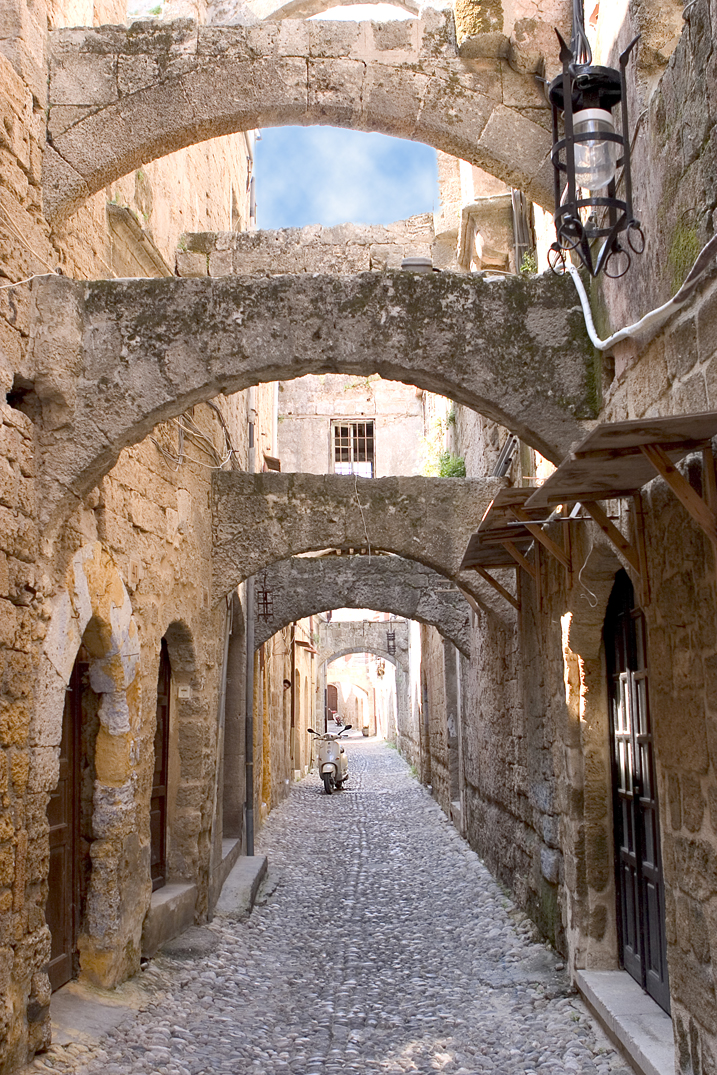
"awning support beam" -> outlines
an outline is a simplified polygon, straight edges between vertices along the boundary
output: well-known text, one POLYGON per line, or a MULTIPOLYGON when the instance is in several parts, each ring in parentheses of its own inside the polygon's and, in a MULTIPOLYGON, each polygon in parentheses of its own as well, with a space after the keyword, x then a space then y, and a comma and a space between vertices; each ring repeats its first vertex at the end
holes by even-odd
POLYGON ((529 574, 533 581, 537 581, 537 570, 518 549, 514 543, 506 540, 500 543, 521 568, 522 568, 529 574))
MULTIPOLYGON (((717 551, 717 517, 706 501, 694 490, 687 480, 669 458, 663 448, 656 444, 644 444, 639 446, 644 455, 667 484, 683 506, 708 537, 717 551)), ((708 498, 711 494, 708 477, 707 483, 708 498)))
POLYGON ((621 532, 609 518, 597 501, 586 501, 581 503, 584 510, 597 524, 610 541, 621 553, 628 562, 630 566, 638 575, 642 575, 639 554, 631 543, 621 532))
POLYGON ((480 566, 476 565, 473 569, 501 596, 511 604, 516 610, 520 610, 520 603, 519 599, 515 597, 496 580, 487 570, 480 566))
POLYGON ((530 515, 518 506, 511 506, 509 510, 513 514, 516 519, 520 521, 536 540, 540 542, 547 550, 555 558, 570 572, 571 568, 570 560, 563 549, 543 530, 541 526, 532 521, 530 515))

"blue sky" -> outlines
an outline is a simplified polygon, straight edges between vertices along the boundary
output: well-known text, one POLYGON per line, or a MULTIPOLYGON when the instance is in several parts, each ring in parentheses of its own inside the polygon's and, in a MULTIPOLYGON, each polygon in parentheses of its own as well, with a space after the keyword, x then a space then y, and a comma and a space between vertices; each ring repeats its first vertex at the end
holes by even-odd
POLYGON ((419 213, 433 211, 437 196, 435 151, 424 145, 381 135, 327 127, 286 127, 263 129, 255 148, 255 165, 257 200, 257 226, 264 229, 303 226, 309 224, 331 225, 348 222, 355 223, 384 224, 419 213))

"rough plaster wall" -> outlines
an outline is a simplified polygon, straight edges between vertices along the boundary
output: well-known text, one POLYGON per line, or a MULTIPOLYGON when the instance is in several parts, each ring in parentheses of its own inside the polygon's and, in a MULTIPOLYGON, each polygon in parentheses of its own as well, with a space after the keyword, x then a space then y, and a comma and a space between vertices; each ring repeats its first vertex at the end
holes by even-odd
POLYGON ((331 419, 343 418, 347 420, 370 420, 374 422, 375 477, 421 473, 420 440, 423 424, 420 399, 416 388, 392 381, 386 381, 375 375, 366 378, 328 374, 321 376, 310 376, 279 384, 279 446, 283 470, 320 474, 333 472, 333 448, 331 440, 331 419))
POLYGON ((423 722, 427 733, 424 737, 422 756, 428 751, 430 755, 430 781, 433 796, 445 812, 450 816, 450 779, 448 753, 447 718, 444 667, 444 649, 443 638, 434 627, 421 626, 421 656, 422 672, 426 676, 427 687, 428 721, 423 722))

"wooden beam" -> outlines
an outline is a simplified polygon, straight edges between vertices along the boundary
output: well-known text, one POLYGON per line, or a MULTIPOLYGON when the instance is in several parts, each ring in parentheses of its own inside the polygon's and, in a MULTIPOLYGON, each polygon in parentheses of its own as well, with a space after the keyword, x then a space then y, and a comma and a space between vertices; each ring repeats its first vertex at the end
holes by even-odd
POLYGON ((703 449, 703 488, 704 498, 709 508, 713 513, 717 513, 717 476, 715 470, 715 461, 712 447, 711 445, 703 449))
POLYGON ((650 604, 650 595, 649 576, 647 566, 647 557, 645 537, 644 509, 642 495, 638 491, 633 498, 635 513, 635 533, 639 563, 640 584, 642 593, 641 603, 643 608, 650 604))
POLYGON ((569 558, 561 548, 550 537, 541 526, 532 522, 528 513, 523 508, 516 506, 510 506, 509 510, 514 515, 516 519, 522 522, 527 530, 569 571, 571 567, 569 558))
POLYGON ((657 472, 665 481, 691 516, 703 530, 717 549, 717 518, 706 502, 696 492, 660 446, 655 444, 640 445, 643 453, 653 466, 657 472))
POLYGON ((487 570, 480 566, 475 566, 474 569, 486 582, 490 584, 497 593, 508 601, 516 610, 520 610, 520 601, 515 597, 494 578, 489 574, 487 570))
POLYGON ((622 554, 636 573, 641 574, 639 554, 630 542, 612 522, 597 502, 593 501, 581 502, 583 508, 597 524, 610 541, 622 554))
POLYGON ((518 549, 512 541, 503 541, 501 543, 516 562, 520 566, 532 577, 534 581, 537 581, 537 572, 535 568, 518 549))

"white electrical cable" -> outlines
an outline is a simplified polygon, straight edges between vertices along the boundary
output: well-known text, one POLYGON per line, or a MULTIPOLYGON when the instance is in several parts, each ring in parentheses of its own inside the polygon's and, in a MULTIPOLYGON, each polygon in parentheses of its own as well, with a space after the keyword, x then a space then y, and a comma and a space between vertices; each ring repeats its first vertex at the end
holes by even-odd
POLYGON ((600 339, 595 329, 588 296, 577 269, 569 261, 566 267, 572 278, 578 292, 588 333, 595 348, 602 351, 609 349, 624 339, 640 336, 646 342, 653 338, 671 316, 677 312, 691 299, 700 280, 713 258, 717 256, 717 236, 715 236, 702 249, 682 286, 671 300, 647 314, 639 321, 613 334, 605 340, 600 339))

